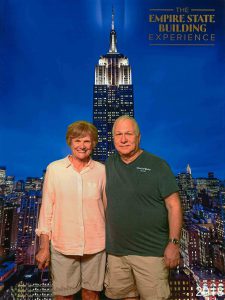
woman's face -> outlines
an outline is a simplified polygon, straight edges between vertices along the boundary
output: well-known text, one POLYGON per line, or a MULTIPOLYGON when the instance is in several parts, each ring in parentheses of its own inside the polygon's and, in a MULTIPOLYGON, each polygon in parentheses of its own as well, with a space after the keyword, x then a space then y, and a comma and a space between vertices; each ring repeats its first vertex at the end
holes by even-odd
POLYGON ((70 146, 73 156, 82 161, 88 160, 93 150, 94 146, 93 140, 89 134, 85 135, 87 136, 74 138, 71 141, 71 146, 70 146))

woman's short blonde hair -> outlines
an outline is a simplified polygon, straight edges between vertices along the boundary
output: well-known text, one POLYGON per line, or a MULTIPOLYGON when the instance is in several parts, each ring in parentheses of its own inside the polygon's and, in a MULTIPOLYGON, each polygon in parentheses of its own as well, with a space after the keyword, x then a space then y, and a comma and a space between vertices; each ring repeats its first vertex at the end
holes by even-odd
POLYGON ((92 124, 88 122, 84 121, 76 121, 68 126, 66 136, 66 141, 69 146, 71 146, 71 142, 73 138, 77 138, 87 136, 85 135, 90 135, 90 136, 95 147, 98 142, 98 131, 96 127, 92 124))

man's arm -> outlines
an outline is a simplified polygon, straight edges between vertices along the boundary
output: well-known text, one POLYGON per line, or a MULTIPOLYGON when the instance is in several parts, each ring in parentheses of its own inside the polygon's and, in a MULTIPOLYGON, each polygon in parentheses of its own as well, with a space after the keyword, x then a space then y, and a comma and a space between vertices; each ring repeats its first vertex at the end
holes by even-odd
MULTIPOLYGON (((182 225, 182 211, 180 202, 179 195, 178 193, 174 193, 165 198, 165 204, 168 211, 169 231, 169 238, 171 239, 175 239, 179 240, 180 238, 181 229, 182 225)), ((167 267, 172 268, 176 267, 179 263, 180 257, 179 248, 179 244, 175 244, 171 242, 168 242, 168 244, 164 252, 165 263, 167 267)))

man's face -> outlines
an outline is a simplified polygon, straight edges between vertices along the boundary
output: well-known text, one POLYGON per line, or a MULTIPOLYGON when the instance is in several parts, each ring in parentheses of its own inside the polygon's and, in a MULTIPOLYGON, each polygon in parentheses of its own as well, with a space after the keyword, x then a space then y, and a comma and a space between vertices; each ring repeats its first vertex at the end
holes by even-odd
POLYGON ((94 147, 93 142, 90 136, 91 135, 87 135, 83 137, 73 138, 71 141, 71 148, 73 156, 82 161, 88 160, 90 156, 94 147))
POLYGON ((139 147, 140 139, 140 135, 137 135, 135 131, 135 126, 132 120, 126 119, 125 120, 121 120, 116 123, 114 130, 114 144, 116 149, 120 155, 128 157, 131 157, 138 151, 139 147))

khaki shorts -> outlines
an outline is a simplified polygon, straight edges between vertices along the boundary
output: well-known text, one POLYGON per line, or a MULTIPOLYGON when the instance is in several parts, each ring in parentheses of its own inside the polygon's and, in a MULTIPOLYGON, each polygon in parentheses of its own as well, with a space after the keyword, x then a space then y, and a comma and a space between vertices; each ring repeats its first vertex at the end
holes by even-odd
POLYGON ((106 296, 112 299, 118 299, 125 298, 141 296, 140 297, 141 300, 164 300, 168 298, 170 294, 169 286, 168 281, 168 270, 164 262, 164 258, 160 257, 151 257, 131 255, 125 256, 120 256, 108 255, 105 280, 105 292, 106 296))
POLYGON ((76 293, 82 288, 94 291, 100 291, 103 289, 103 285, 105 270, 105 266, 106 256, 105 251, 100 252, 96 254, 90 255, 78 256, 68 255, 64 255, 51 247, 51 267, 52 283, 53 295, 58 295, 65 296, 72 295, 76 293))

